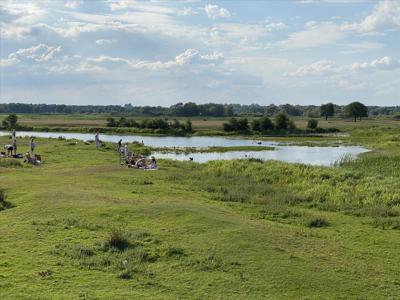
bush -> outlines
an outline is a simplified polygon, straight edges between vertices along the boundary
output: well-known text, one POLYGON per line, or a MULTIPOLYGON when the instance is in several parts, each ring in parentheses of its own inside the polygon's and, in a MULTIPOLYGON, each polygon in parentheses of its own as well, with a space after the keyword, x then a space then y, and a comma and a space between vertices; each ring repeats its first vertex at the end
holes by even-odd
POLYGON ((127 270, 124 270, 119 273, 118 273, 117 277, 121 279, 132 279, 133 275, 132 277, 132 272, 130 270, 126 269, 127 270))
POLYGON ((259 120, 258 119, 254 119, 252 122, 252 123, 251 127, 253 131, 260 131, 261 129, 261 124, 259 120))
POLYGON ((224 131, 228 132, 241 131, 247 131, 249 130, 249 126, 248 119, 246 118, 237 119, 235 118, 231 118, 229 122, 230 123, 224 123, 223 126, 224 131))
POLYGON ((329 224, 326 220, 321 217, 314 217, 307 221, 307 226, 311 228, 316 228, 325 227, 329 226, 329 224))
POLYGON ((274 126, 270 118, 266 117, 263 117, 260 122, 261 124, 261 130, 264 131, 273 130, 274 128, 274 126))
POLYGON ((0 190, 0 211, 7 209, 12 207, 12 204, 6 200, 6 195, 4 191, 5 190, 0 190))
POLYGON ((113 248, 121 251, 129 247, 129 243, 126 232, 124 230, 120 229, 113 229, 104 244, 107 248, 113 248))
POLYGON ((14 129, 18 128, 18 123, 17 125, 18 118, 16 114, 10 114, 2 121, 2 125, 4 129, 11 130, 9 129, 14 129))
POLYGON ((309 119, 308 122, 307 126, 308 128, 313 130, 317 128, 318 126, 318 121, 315 119, 309 119))
POLYGON ((288 119, 287 115, 281 113, 276 115, 274 121, 275 121, 275 125, 276 129, 283 130, 284 130, 288 129, 289 121, 289 117, 288 119))

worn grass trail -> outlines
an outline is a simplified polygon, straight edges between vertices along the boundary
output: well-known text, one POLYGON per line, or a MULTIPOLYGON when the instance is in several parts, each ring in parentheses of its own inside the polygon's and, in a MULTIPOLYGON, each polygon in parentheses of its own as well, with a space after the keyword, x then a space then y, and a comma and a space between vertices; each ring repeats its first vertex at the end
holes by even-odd
MULTIPOLYGON (((253 202, 218 201, 214 196, 215 192, 206 187, 209 183, 207 165, 161 161, 159 171, 148 172, 124 168, 118 165, 118 155, 111 149, 96 150, 92 145, 62 141, 39 139, 38 148, 46 163, 40 167, 0 168, 0 187, 6 190, 7 198, 15 207, 0 212, 0 299, 128 299, 144 297, 157 299, 196 298, 248 299, 267 298, 394 298, 400 293, 399 230, 385 230, 371 226, 371 217, 357 217, 337 211, 322 211, 303 205, 290 206, 293 210, 323 217, 331 225, 323 228, 309 228, 298 218, 298 214, 273 218, 261 216, 259 203, 253 202), (132 249, 105 251, 102 245, 114 228, 121 228, 128 233, 137 234, 130 241, 132 249), (128 270, 131 278, 123 279, 119 274, 128 270)), ((286 169, 288 164, 273 163, 271 167, 286 169)), ((6 143, 6 138, 0 138, 0 144, 6 143)))

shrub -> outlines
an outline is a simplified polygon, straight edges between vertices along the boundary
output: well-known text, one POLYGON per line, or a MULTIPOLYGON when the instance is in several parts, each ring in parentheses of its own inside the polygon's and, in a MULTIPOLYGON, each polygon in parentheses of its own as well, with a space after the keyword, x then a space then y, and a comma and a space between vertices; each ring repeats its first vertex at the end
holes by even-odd
POLYGON ((12 204, 6 200, 6 195, 4 191, 5 190, 0 190, 0 211, 7 209, 12 207, 12 204))
POLYGON ((234 118, 231 118, 229 122, 230 123, 224 123, 223 126, 224 131, 228 132, 237 131, 248 131, 249 129, 249 123, 247 118, 242 118, 238 119, 234 118))
POLYGON ((109 236, 106 240, 104 244, 107 248, 113 248, 121 251, 129 247, 129 243, 126 232, 123 230, 118 228, 112 230, 109 236))
POLYGON ((261 130, 264 131, 273 130, 274 128, 274 126, 270 118, 266 117, 263 117, 260 122, 261 124, 261 130))
POLYGON ((254 119, 252 122, 252 123, 251 127, 253 131, 260 131, 261 129, 261 124, 259 120, 258 119, 254 119))
POLYGON ((318 121, 315 119, 309 119, 308 122, 307 126, 308 128, 313 130, 317 128, 318 126, 318 121))
POLYGON ((275 122, 275 126, 277 129, 284 130, 288 129, 289 121, 289 117, 288 119, 287 115, 281 113, 276 115, 274 120, 275 122))
POLYGON ((132 279, 133 275, 132 277, 132 272, 130 270, 126 269, 127 270, 124 270, 119 273, 118 273, 117 277, 121 279, 132 279))
POLYGON ((325 227, 329 226, 329 224, 326 220, 321 217, 314 217, 310 219, 309 219, 307 223, 307 226, 311 228, 316 228, 325 227))

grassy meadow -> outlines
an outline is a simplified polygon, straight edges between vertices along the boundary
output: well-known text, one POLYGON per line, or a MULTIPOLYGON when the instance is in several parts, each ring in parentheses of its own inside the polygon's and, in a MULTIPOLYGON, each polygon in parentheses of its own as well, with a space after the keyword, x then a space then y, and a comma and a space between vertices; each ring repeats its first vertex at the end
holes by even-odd
MULTIPOLYGON (((18 124, 22 126, 31 127, 35 130, 44 130, 69 131, 73 132, 82 131, 87 132, 94 128, 100 128, 108 130, 108 132, 135 133, 146 134, 146 131, 133 128, 107 128, 106 126, 108 117, 112 117, 118 119, 122 116, 101 114, 71 114, 67 115, 53 114, 18 114, 18 124)), ((357 128, 365 129, 378 126, 399 127, 399 121, 390 116, 368 117, 359 122, 355 122, 350 118, 346 119, 340 118, 330 118, 326 121, 323 117, 318 119, 318 127, 325 129, 336 128, 341 131, 348 131, 357 128)), ((141 116, 124 116, 122 117, 131 118, 139 122, 145 119, 162 118, 170 120, 176 119, 183 123, 188 119, 192 120, 193 129, 196 135, 222 135, 226 134, 222 129, 222 125, 230 119, 229 117, 221 117, 217 118, 211 117, 182 117, 160 116, 151 117, 141 116)), ((299 129, 306 129, 309 118, 303 117, 290 117, 299 129)), ((8 115, 6 114, 0 114, 0 122, 8 115)), ((249 117, 250 123, 253 118, 249 117)))
MULTIPOLYGON (((355 161, 344 159, 332 167, 316 167, 272 161, 247 160, 210 162, 203 164, 165 160, 159 161, 159 171, 145 171, 125 168, 119 165, 119 158, 114 144, 106 144, 98 151, 93 144, 69 140, 37 139, 37 150, 45 162, 39 166, 26 165, 17 160, 0 159, 0 222, 0 299, 189 299, 328 299, 332 298, 363 299, 397 298, 400 292, 400 124, 388 120, 383 123, 368 119, 353 128, 347 122, 348 142, 364 145, 373 150, 355 161)), ((320 143, 334 138, 307 138, 295 142, 320 143)), ((27 150, 28 139, 19 139, 20 151, 27 150)), ((0 146, 9 143, 8 137, 0 137, 0 146)), ((99 122, 95 117, 86 122, 99 122)))

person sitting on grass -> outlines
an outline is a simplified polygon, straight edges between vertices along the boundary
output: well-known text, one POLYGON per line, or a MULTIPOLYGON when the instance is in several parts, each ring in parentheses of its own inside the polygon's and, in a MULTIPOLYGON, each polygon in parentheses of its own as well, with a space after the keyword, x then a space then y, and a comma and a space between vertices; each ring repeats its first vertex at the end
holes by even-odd
POLYGON ((152 156, 151 159, 150 169, 157 169, 157 162, 154 156, 152 156))

